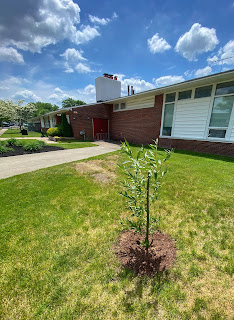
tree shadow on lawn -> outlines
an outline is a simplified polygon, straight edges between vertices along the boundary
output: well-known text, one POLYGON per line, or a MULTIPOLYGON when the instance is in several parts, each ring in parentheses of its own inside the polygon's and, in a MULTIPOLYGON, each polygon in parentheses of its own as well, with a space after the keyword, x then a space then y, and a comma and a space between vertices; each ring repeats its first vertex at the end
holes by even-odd
POLYGON ((142 302, 146 306, 153 309, 157 313, 159 310, 159 304, 158 295, 163 289, 171 280, 169 278, 169 271, 164 271, 155 273, 154 277, 144 276, 137 276, 132 270, 127 268, 123 268, 121 272, 119 273, 118 277, 120 282, 126 283, 126 282, 130 283, 131 289, 124 289, 125 295, 122 299, 122 304, 126 312, 133 312, 136 302, 142 302), (144 297, 144 292, 146 289, 148 294, 152 295, 156 293, 156 297, 147 302, 143 302, 144 297))

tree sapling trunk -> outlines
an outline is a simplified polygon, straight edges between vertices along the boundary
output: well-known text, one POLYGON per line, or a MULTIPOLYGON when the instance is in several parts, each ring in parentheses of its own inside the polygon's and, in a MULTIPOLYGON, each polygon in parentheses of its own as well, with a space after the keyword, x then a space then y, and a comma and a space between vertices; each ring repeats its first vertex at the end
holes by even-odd
POLYGON ((150 175, 148 172, 147 181, 147 197, 146 202, 147 200, 146 207, 147 220, 146 225, 146 233, 145 242, 147 254, 148 254, 149 242, 149 196, 150 180, 150 175))

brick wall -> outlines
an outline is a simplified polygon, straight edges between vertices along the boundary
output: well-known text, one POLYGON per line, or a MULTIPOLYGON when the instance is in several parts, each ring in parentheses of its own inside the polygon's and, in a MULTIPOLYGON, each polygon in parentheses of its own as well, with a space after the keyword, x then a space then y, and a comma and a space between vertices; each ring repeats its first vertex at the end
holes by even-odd
POLYGON ((213 142, 207 141, 190 140, 176 139, 164 138, 160 138, 159 141, 159 146, 165 148, 174 148, 180 150, 184 150, 198 152, 212 154, 228 156, 234 157, 234 144, 232 143, 213 142))
POLYGON ((123 140, 124 138, 128 141, 137 144, 147 144, 152 143, 152 141, 159 137, 160 132, 161 120, 163 101, 163 95, 156 95, 155 98, 155 103, 154 107, 150 108, 131 110, 122 111, 116 112, 111 111, 111 116, 110 135, 112 140, 123 140))
POLYGON ((73 109, 70 115, 70 122, 73 130, 73 134, 76 139, 83 139, 83 136, 80 135, 80 131, 85 131, 86 139, 88 140, 92 140, 93 138, 93 133, 92 120, 93 118, 110 119, 110 117, 111 105, 100 104, 88 106, 73 108, 73 109))

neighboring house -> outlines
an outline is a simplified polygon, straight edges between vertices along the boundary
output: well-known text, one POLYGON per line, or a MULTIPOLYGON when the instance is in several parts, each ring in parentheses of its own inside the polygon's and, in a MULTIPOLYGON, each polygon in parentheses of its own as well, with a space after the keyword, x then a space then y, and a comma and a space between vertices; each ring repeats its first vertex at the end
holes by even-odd
POLYGON ((96 91, 98 103, 58 110, 40 118, 45 118, 42 128, 52 126, 59 123, 59 114, 66 112, 71 124, 75 138, 82 139, 81 131, 85 131, 86 139, 102 139, 121 140, 125 138, 130 142, 138 144, 147 144, 158 138, 159 146, 215 154, 234 156, 234 70, 228 71, 167 86, 139 93, 121 97, 121 85, 119 81, 115 80, 108 75, 96 79, 96 91))

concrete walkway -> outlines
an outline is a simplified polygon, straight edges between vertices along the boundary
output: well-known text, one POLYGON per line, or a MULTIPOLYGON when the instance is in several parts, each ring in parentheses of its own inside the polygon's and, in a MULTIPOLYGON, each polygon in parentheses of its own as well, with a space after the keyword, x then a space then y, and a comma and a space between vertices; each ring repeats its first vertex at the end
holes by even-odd
POLYGON ((74 161, 81 160, 115 151, 120 150, 120 146, 117 144, 100 141, 94 143, 99 145, 95 147, 83 148, 71 149, 32 154, 23 155, 7 157, 0 157, 0 179, 2 179, 28 172, 34 171, 39 169, 51 167, 57 165, 74 161))
POLYGON ((0 129, 0 137, 6 130, 7 132, 8 128, 6 129, 0 129))

